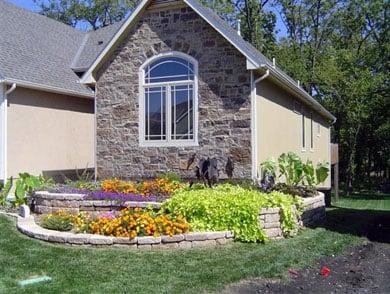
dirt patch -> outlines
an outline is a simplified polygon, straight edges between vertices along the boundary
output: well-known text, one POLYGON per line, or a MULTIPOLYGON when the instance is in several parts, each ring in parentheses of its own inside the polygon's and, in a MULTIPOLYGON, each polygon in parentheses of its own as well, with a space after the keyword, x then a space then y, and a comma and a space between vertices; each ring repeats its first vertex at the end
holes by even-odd
POLYGON ((237 284, 232 285, 226 288, 222 293, 390 293, 390 244, 370 242, 364 245, 358 246, 350 249, 344 255, 335 257, 328 257, 321 259, 317 262, 315 267, 310 269, 296 270, 297 274, 289 274, 293 277, 286 284, 276 280, 253 280, 243 281, 237 284), (320 274, 320 270, 325 264, 331 271, 328 277, 325 277, 320 274))

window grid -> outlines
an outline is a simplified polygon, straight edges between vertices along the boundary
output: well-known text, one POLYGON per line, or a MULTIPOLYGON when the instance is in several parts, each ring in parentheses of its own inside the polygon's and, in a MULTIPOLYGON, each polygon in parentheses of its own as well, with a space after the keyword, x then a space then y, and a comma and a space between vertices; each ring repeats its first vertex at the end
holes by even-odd
MULTIPOLYGON (((166 143, 184 142, 195 143, 195 107, 195 66, 189 61, 182 59, 185 62, 181 62, 166 60, 159 60, 147 66, 143 72, 142 86, 144 90, 143 100, 144 105, 143 108, 145 120, 143 130, 143 138, 145 142, 166 143), (151 124, 150 119, 150 93, 161 93, 160 98, 160 128, 161 126, 160 135, 152 134, 150 127, 151 124), (185 75, 181 74, 175 75, 170 74, 166 75, 154 76, 151 74, 154 69, 162 65, 171 63, 176 63, 186 67, 187 72, 185 75), (181 106, 183 108, 187 110, 177 108, 181 106), (179 94, 184 96, 178 98, 179 94), (177 116, 179 111, 179 118, 177 116), (181 121, 187 119, 182 123, 181 121)), ((169 69, 165 69, 165 72, 169 71, 169 69)))

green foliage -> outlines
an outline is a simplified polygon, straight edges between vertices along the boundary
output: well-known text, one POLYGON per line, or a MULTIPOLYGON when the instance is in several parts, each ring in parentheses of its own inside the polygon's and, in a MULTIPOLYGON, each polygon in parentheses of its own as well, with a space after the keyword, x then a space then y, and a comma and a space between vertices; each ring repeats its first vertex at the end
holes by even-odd
POLYGON ((0 191, 0 206, 4 206, 6 203, 6 199, 12 187, 13 179, 11 176, 6 182, 0 191))
POLYGON ((125 18, 126 14, 130 12, 135 5, 136 1, 132 0, 33 0, 40 8, 40 13, 44 15, 75 27, 79 24, 83 24, 87 23, 93 30, 110 25, 125 18))
POLYGON ((55 213, 46 215, 42 218, 41 222, 41 226, 47 229, 61 231, 69 231, 73 229, 73 216, 70 214, 59 212, 60 213, 55 213))
POLYGON ((69 178, 64 175, 63 176, 66 186, 71 187, 69 188, 74 188, 86 190, 95 191, 100 189, 100 183, 94 181, 94 173, 90 171, 87 166, 87 168, 83 169, 81 173, 79 173, 79 170, 75 169, 77 180, 73 180, 69 178))
POLYGON ((179 191, 163 204, 162 210, 169 213, 181 214, 188 220, 193 230, 200 231, 211 231, 230 230, 234 231, 236 239, 247 242, 265 241, 266 237, 263 231, 259 228, 258 221, 258 216, 261 208, 278 207, 282 208, 282 225, 283 233, 287 236, 293 233, 297 230, 297 224, 296 222, 298 211, 292 209, 292 205, 299 205, 299 199, 292 196, 283 194, 278 192, 273 192, 269 194, 261 193, 254 189, 244 188, 237 185, 225 184, 221 184, 212 189, 206 188, 193 190, 188 188, 179 191))
POLYGON ((52 179, 46 179, 42 176, 35 176, 25 172, 26 173, 19 173, 19 177, 16 182, 15 185, 15 199, 16 197, 15 204, 18 206, 26 203, 27 197, 32 194, 33 191, 44 186, 46 186, 53 183, 52 179))
POLYGON ((322 183, 326 180, 329 174, 329 169, 328 164, 322 163, 318 163, 316 168, 314 168, 313 164, 309 159, 305 163, 301 160, 299 156, 292 152, 281 154, 278 159, 278 163, 277 167, 274 160, 270 159, 260 164, 264 171, 268 171, 272 173, 276 178, 284 180, 287 185, 292 187, 300 185, 306 185, 309 187, 313 187, 322 183), (277 169, 280 172, 277 175, 277 169))
POLYGON ((274 159, 275 158, 271 158, 261 163, 261 164, 263 175, 267 173, 271 174, 274 177, 276 177, 276 167, 277 169, 276 163, 274 159))

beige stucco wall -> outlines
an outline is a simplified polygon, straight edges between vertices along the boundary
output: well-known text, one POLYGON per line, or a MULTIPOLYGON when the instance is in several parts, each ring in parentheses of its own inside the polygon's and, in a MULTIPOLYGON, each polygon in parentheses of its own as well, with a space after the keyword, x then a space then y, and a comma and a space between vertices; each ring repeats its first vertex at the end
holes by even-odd
POLYGON ((89 168, 93 167, 94 159, 94 100, 25 89, 19 87, 8 96, 7 154, 8 170, 8 176, 15 176, 20 172, 28 172, 36 175, 44 173, 53 173, 69 170, 89 168))
MULTIPOLYGON (((294 110, 294 101, 299 101, 278 85, 267 79, 257 84, 256 113, 257 159, 257 174, 261 175, 260 163, 272 157, 276 159, 281 153, 292 151, 299 155, 305 161, 309 158, 315 165, 319 162, 330 162, 330 130, 329 125, 323 117, 302 103, 302 110, 305 115, 305 131, 306 147, 302 148, 302 115, 294 110), (311 148, 311 122, 310 115, 311 111, 313 115, 313 148, 311 148), (316 129, 320 123, 320 134, 316 129)), ((320 186, 326 188, 330 187, 330 176, 327 181, 320 186)))

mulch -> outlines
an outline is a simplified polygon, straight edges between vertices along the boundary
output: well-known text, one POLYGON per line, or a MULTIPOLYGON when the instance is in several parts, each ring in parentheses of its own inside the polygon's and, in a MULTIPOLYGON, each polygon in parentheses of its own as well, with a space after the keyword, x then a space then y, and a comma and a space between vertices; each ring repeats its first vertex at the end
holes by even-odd
POLYGON ((287 273, 290 277, 288 281, 284 282, 280 280, 258 279, 245 280, 238 283, 230 285, 223 290, 222 293, 314 293, 371 293, 390 294, 390 218, 388 214, 378 218, 374 218, 364 230, 369 241, 361 245, 349 248, 343 255, 326 257, 317 260, 314 267, 302 269, 290 269, 287 273), (325 265, 330 271, 328 276, 321 275, 321 270, 325 265))

